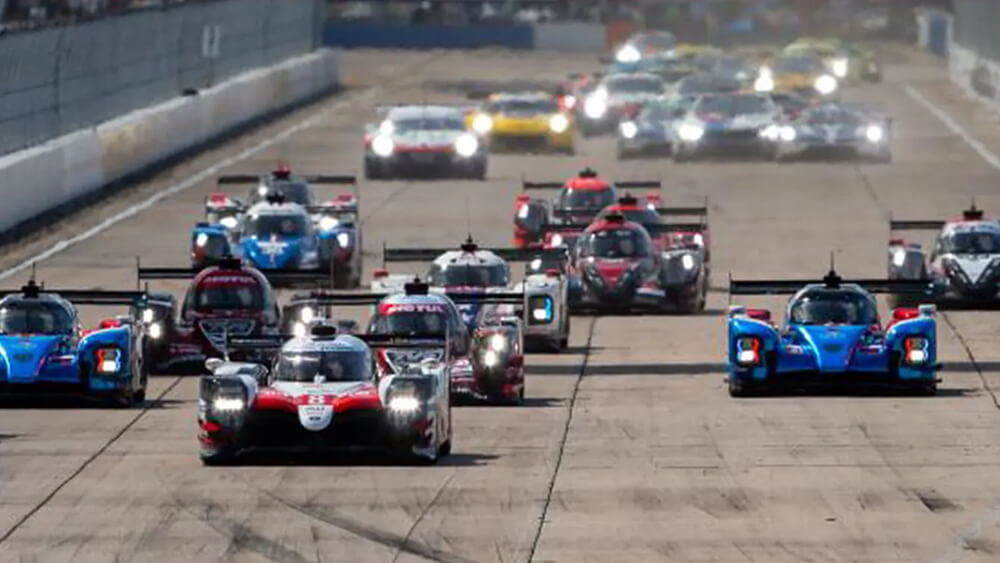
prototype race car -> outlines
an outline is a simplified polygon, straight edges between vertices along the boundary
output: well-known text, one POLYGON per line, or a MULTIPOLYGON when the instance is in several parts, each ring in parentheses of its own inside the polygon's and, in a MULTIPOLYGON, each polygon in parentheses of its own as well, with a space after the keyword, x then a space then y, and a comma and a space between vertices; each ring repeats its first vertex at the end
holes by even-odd
POLYGON ((148 374, 142 351, 146 335, 142 324, 135 321, 139 311, 144 305, 147 294, 136 291, 60 290, 44 289, 32 280, 18 290, 0 290, 0 394, 66 393, 111 402, 114 406, 127 407, 145 401, 148 374), (129 314, 104 320, 94 330, 82 330, 77 311, 78 305, 129 306, 129 314))
POLYGON ((730 281, 730 295, 791 295, 782 328, 772 323, 770 311, 736 306, 730 307, 728 322, 728 386, 731 397, 745 396, 782 386, 807 387, 818 385, 892 385, 923 394, 935 394, 937 386, 936 328, 933 305, 894 309, 891 321, 883 327, 879 319, 875 293, 924 295, 928 284, 917 281, 885 280, 843 280, 832 270, 823 280, 730 281))
MULTIPOLYGON (((266 199, 250 207, 236 229, 230 230, 219 224, 198 223, 192 232, 191 247, 192 267, 196 269, 225 261, 232 257, 240 258, 263 271, 299 271, 305 273, 310 284, 313 280, 328 278, 334 287, 348 288, 360 285, 363 265, 361 231, 357 223, 356 203, 351 205, 347 203, 334 214, 334 207, 324 207, 324 217, 317 221, 310 215, 310 209, 299 204, 286 201, 282 193, 270 193, 266 199)), ((293 282, 297 278, 286 278, 293 282)))
POLYGON ((546 232, 563 223, 572 223, 577 231, 581 230, 577 225, 582 222, 587 223, 599 212, 607 206, 615 202, 618 196, 618 189, 660 189, 661 185, 659 181, 619 181, 611 182, 600 177, 594 170, 586 168, 575 177, 562 182, 522 182, 523 193, 517 196, 514 205, 514 247, 519 248, 538 247, 543 242, 546 232), (557 198, 553 201, 532 198, 528 192, 538 190, 554 190, 560 190, 557 198))
POLYGON ((778 161, 786 162, 795 159, 809 157, 842 157, 863 158, 880 162, 892 162, 891 141, 891 120, 868 107, 860 104, 836 103, 825 103, 805 110, 798 119, 786 123, 779 128, 777 148, 775 155, 778 161))
POLYGON ((546 150, 573 154, 575 130, 572 113, 561 110, 557 97, 544 92, 526 92, 520 93, 492 94, 482 108, 467 118, 472 129, 478 134, 487 139, 491 150, 506 149, 546 150))
POLYGON ((667 97, 647 104, 634 119, 624 120, 619 125, 617 149, 618 160, 642 156, 661 155, 669 155, 676 140, 676 129, 679 121, 687 115, 691 107, 698 99, 694 96, 667 97))
MULTIPOLYGON (((938 232, 932 251, 927 255, 919 243, 893 237, 888 244, 888 272, 891 279, 924 281, 930 284, 929 294, 919 297, 946 306, 984 307, 1000 305, 1000 221, 985 219, 983 211, 973 206, 963 212, 961 218, 947 221, 933 220, 891 220, 890 232, 921 230, 929 230, 938 232)), ((899 303, 906 303, 913 298, 905 294, 896 296, 899 303)))
POLYGON ((198 404, 199 452, 202 462, 210 466, 234 461, 239 454, 254 449, 301 449, 310 451, 344 448, 375 448, 410 460, 432 463, 451 452, 452 438, 447 335, 345 335, 328 326, 316 326, 310 334, 285 341, 279 336, 262 339, 235 339, 228 344, 233 348, 281 348, 272 364, 208 360, 211 374, 201 379, 198 404), (378 375, 375 369, 375 356, 387 349, 416 353, 415 360, 399 360, 397 373, 378 375), (419 356, 428 351, 438 359, 429 359, 419 356))
POLYGON ((701 96, 691 107, 686 116, 678 121, 672 151, 674 160, 680 162, 693 160, 709 155, 723 154, 752 155, 768 159, 773 159, 778 139, 782 116, 781 110, 768 95, 749 93, 719 94, 701 96))
MULTIPOLYGON (((540 262, 546 254, 565 255, 561 250, 547 252, 512 248, 481 248, 470 238, 457 248, 383 248, 383 262, 432 262, 425 279, 431 287, 430 291, 452 295, 466 293, 524 293, 524 302, 516 305, 507 305, 506 315, 521 318, 525 344, 530 348, 542 348, 557 352, 567 349, 570 329, 570 318, 567 302, 567 283, 562 271, 556 268, 530 273, 521 282, 513 283, 508 262, 540 262)), ((372 285, 372 292, 395 293, 415 277, 411 274, 390 274, 385 270, 377 270, 372 285)), ((468 326, 473 329, 480 320, 481 303, 471 302, 458 305, 468 326)))
POLYGON ((379 124, 367 126, 364 141, 365 154, 364 158, 365 176, 370 179, 391 179, 399 177, 407 178, 420 176, 483 179, 487 173, 488 149, 466 126, 466 111, 458 107, 435 105, 407 105, 381 109, 385 116, 379 124))
POLYGON ((858 82, 862 81, 877 82, 881 81, 881 67, 874 54, 854 44, 835 39, 800 38, 785 47, 783 53, 789 55, 810 54, 820 57, 834 76, 840 81, 858 82))
POLYGON ((582 111, 577 113, 577 124, 583 136, 588 136, 614 132, 620 120, 636 114, 643 104, 656 99, 665 93, 666 86, 662 78, 654 74, 646 73, 635 74, 618 74, 604 77, 600 84, 584 100, 582 111))
MULTIPOLYGON (((294 296, 284 311, 285 316, 298 317, 305 324, 321 319, 332 319, 335 306, 376 306, 367 329, 367 334, 403 334, 414 333, 448 335, 449 343, 451 389, 452 397, 505 404, 520 404, 524 396, 524 350, 522 324, 518 317, 505 315, 504 306, 524 306, 524 293, 432 292, 426 283, 415 281, 405 285, 400 293, 315 292, 294 296), (479 304, 479 311, 476 321, 467 324, 459 308, 462 304, 479 304)), ((398 358, 410 358, 390 349, 377 355, 378 369, 382 374, 399 373, 398 358)))
POLYGON ((645 58, 658 57, 670 55, 676 44, 676 40, 673 34, 663 31, 644 31, 633 34, 618 50, 615 54, 615 61, 619 63, 635 63, 645 58))
POLYGON ((838 92, 840 85, 836 77, 830 73, 821 58, 811 54, 800 54, 798 55, 782 55, 776 58, 771 64, 761 67, 754 83, 754 90, 763 93, 793 93, 811 99, 833 96, 838 92))

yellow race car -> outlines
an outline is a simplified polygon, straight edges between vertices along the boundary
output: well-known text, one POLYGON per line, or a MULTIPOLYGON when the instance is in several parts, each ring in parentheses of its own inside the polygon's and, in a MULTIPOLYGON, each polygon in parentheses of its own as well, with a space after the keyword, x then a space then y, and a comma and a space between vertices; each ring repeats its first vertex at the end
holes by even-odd
POLYGON ((857 45, 833 38, 800 38, 785 47, 782 53, 788 55, 806 55, 811 54, 821 58, 831 73, 840 81, 859 82, 863 81, 876 82, 881 80, 881 66, 873 53, 857 45))
POLYGON ((823 61, 814 54, 808 54, 780 55, 769 63, 761 67, 754 83, 754 90, 758 92, 793 93, 807 98, 826 97, 832 97, 838 92, 840 85, 836 77, 832 74, 823 61))
POLYGON ((574 146, 575 127, 571 113, 563 110, 557 96, 544 92, 524 92, 520 93, 500 93, 490 95, 481 107, 467 116, 467 125, 479 135, 487 140, 491 150, 545 150, 573 154, 574 146))

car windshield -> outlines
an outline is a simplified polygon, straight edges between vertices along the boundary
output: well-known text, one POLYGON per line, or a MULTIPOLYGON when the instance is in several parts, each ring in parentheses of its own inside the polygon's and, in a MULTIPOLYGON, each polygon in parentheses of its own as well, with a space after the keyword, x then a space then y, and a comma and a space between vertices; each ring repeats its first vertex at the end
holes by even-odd
MULTIPOLYGON (((415 334, 444 335, 446 331, 447 321, 446 313, 442 311, 426 311, 415 310, 411 311, 395 311, 389 314, 382 314, 373 319, 369 332, 376 334, 415 334)), ((412 309, 419 309, 419 306, 413 306, 412 309)))
POLYGON ((790 319, 792 323, 810 325, 826 324, 871 325, 878 323, 877 312, 871 299, 866 295, 856 291, 834 290, 816 290, 807 293, 799 298, 792 306, 790 312, 790 319))
POLYGON ((582 189, 564 188, 561 192, 558 200, 557 207, 564 209, 582 208, 589 209, 599 209, 607 206, 613 203, 615 199, 615 195, 614 190, 609 187, 604 189, 582 189))
POLYGON ((204 282, 194 290, 193 303, 196 311, 236 310, 255 311, 264 309, 264 298, 262 289, 259 285, 204 282))
POLYGON ((330 351, 282 352, 276 364, 275 371, 275 377, 278 381, 301 382, 315 382, 320 376, 324 382, 365 381, 372 379, 369 354, 361 350, 337 350, 330 351))
POLYGON ((433 264, 428 275, 430 284, 436 286, 500 287, 505 286, 509 283, 509 270, 504 264, 489 265, 473 264, 433 264))
POLYGON ((689 96, 694 95, 736 91, 740 89, 740 83, 736 80, 715 76, 697 76, 685 78, 680 84, 679 89, 680 94, 689 96))
POLYGON ((1000 253, 1000 234, 992 232, 981 231, 979 232, 955 232, 943 238, 942 241, 943 251, 946 253, 963 254, 989 254, 1000 253))
POLYGON ((284 215, 265 215, 249 216, 245 230, 246 236, 255 236, 259 238, 268 238, 273 235, 280 237, 295 237, 305 235, 308 225, 305 215, 284 215))
POLYGON ((439 118, 413 118, 397 120, 393 122, 393 130, 398 133, 405 133, 417 131, 438 130, 463 131, 466 129, 464 121, 458 117, 441 117, 439 118))
POLYGON ((251 190, 250 197, 250 203, 253 204, 264 200, 271 194, 281 193, 284 197, 285 201, 302 205, 310 205, 312 200, 309 187, 307 183, 294 181, 288 182, 281 181, 266 185, 262 185, 251 190))
POLYGON ((74 329, 74 319, 67 310, 59 304, 40 300, 33 300, 25 299, 5 303, 0 309, 0 334, 9 335, 38 334, 71 334, 74 329))
POLYGON ((749 95, 715 96, 709 96, 702 98, 697 107, 697 112, 701 115, 717 114, 728 117, 741 115, 765 113, 771 109, 765 96, 748 94, 749 95))
POLYGON ((582 257, 615 258, 634 258, 648 256, 650 251, 648 240, 643 234, 638 231, 630 229, 610 229, 587 234, 577 243, 582 257))
POLYGON ((806 74, 818 72, 822 69, 822 63, 812 57, 790 56, 792 57, 780 57, 775 63, 773 68, 775 72, 790 74, 806 74))
POLYGON ((651 77, 624 77, 610 80, 607 85, 609 93, 614 94, 656 93, 661 93, 664 89, 664 85, 662 79, 651 77))
POLYGON ((532 115, 555 113, 560 110, 556 101, 551 99, 522 99, 520 100, 505 100, 492 102, 487 109, 490 113, 507 114, 532 115))

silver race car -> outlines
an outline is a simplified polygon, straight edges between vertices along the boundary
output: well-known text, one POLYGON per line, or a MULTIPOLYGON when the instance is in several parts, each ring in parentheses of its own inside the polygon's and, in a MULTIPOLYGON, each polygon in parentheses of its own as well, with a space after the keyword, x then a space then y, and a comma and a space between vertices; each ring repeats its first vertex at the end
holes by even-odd
POLYGON ((805 109, 797 119, 781 126, 778 136, 776 159, 781 162, 810 157, 822 158, 836 157, 863 158, 879 162, 888 162, 892 161, 891 142, 891 120, 871 105, 831 102, 805 109))
POLYGON ((781 109, 768 94, 742 93, 722 93, 701 96, 692 106, 687 115, 676 123, 673 155, 675 162, 687 161, 713 155, 757 156, 769 159, 773 158, 782 117, 781 109))

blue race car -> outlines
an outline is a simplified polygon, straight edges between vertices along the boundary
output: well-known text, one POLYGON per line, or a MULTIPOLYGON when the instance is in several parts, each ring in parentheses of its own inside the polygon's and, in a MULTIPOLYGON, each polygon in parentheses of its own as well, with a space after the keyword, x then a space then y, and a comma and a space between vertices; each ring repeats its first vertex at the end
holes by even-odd
POLYGON ((145 400, 147 373, 141 352, 145 334, 142 324, 135 319, 146 298, 145 293, 130 291, 45 290, 32 280, 19 290, 2 290, 0 302, 0 394, 66 393, 110 401, 117 406, 127 407, 145 400), (103 320, 96 330, 81 330, 76 305, 129 306, 129 315, 103 320))
POLYGON ((762 295, 791 294, 783 328, 772 324, 769 311, 735 306, 730 308, 728 323, 728 387, 731 396, 738 397, 781 386, 808 387, 819 384, 836 385, 888 385, 927 395, 935 395, 938 381, 937 370, 935 306, 931 305, 894 309, 889 324, 881 326, 873 293, 927 295, 929 283, 921 281, 887 280, 844 281, 832 270, 824 279, 816 281, 730 281, 730 295, 762 295))

